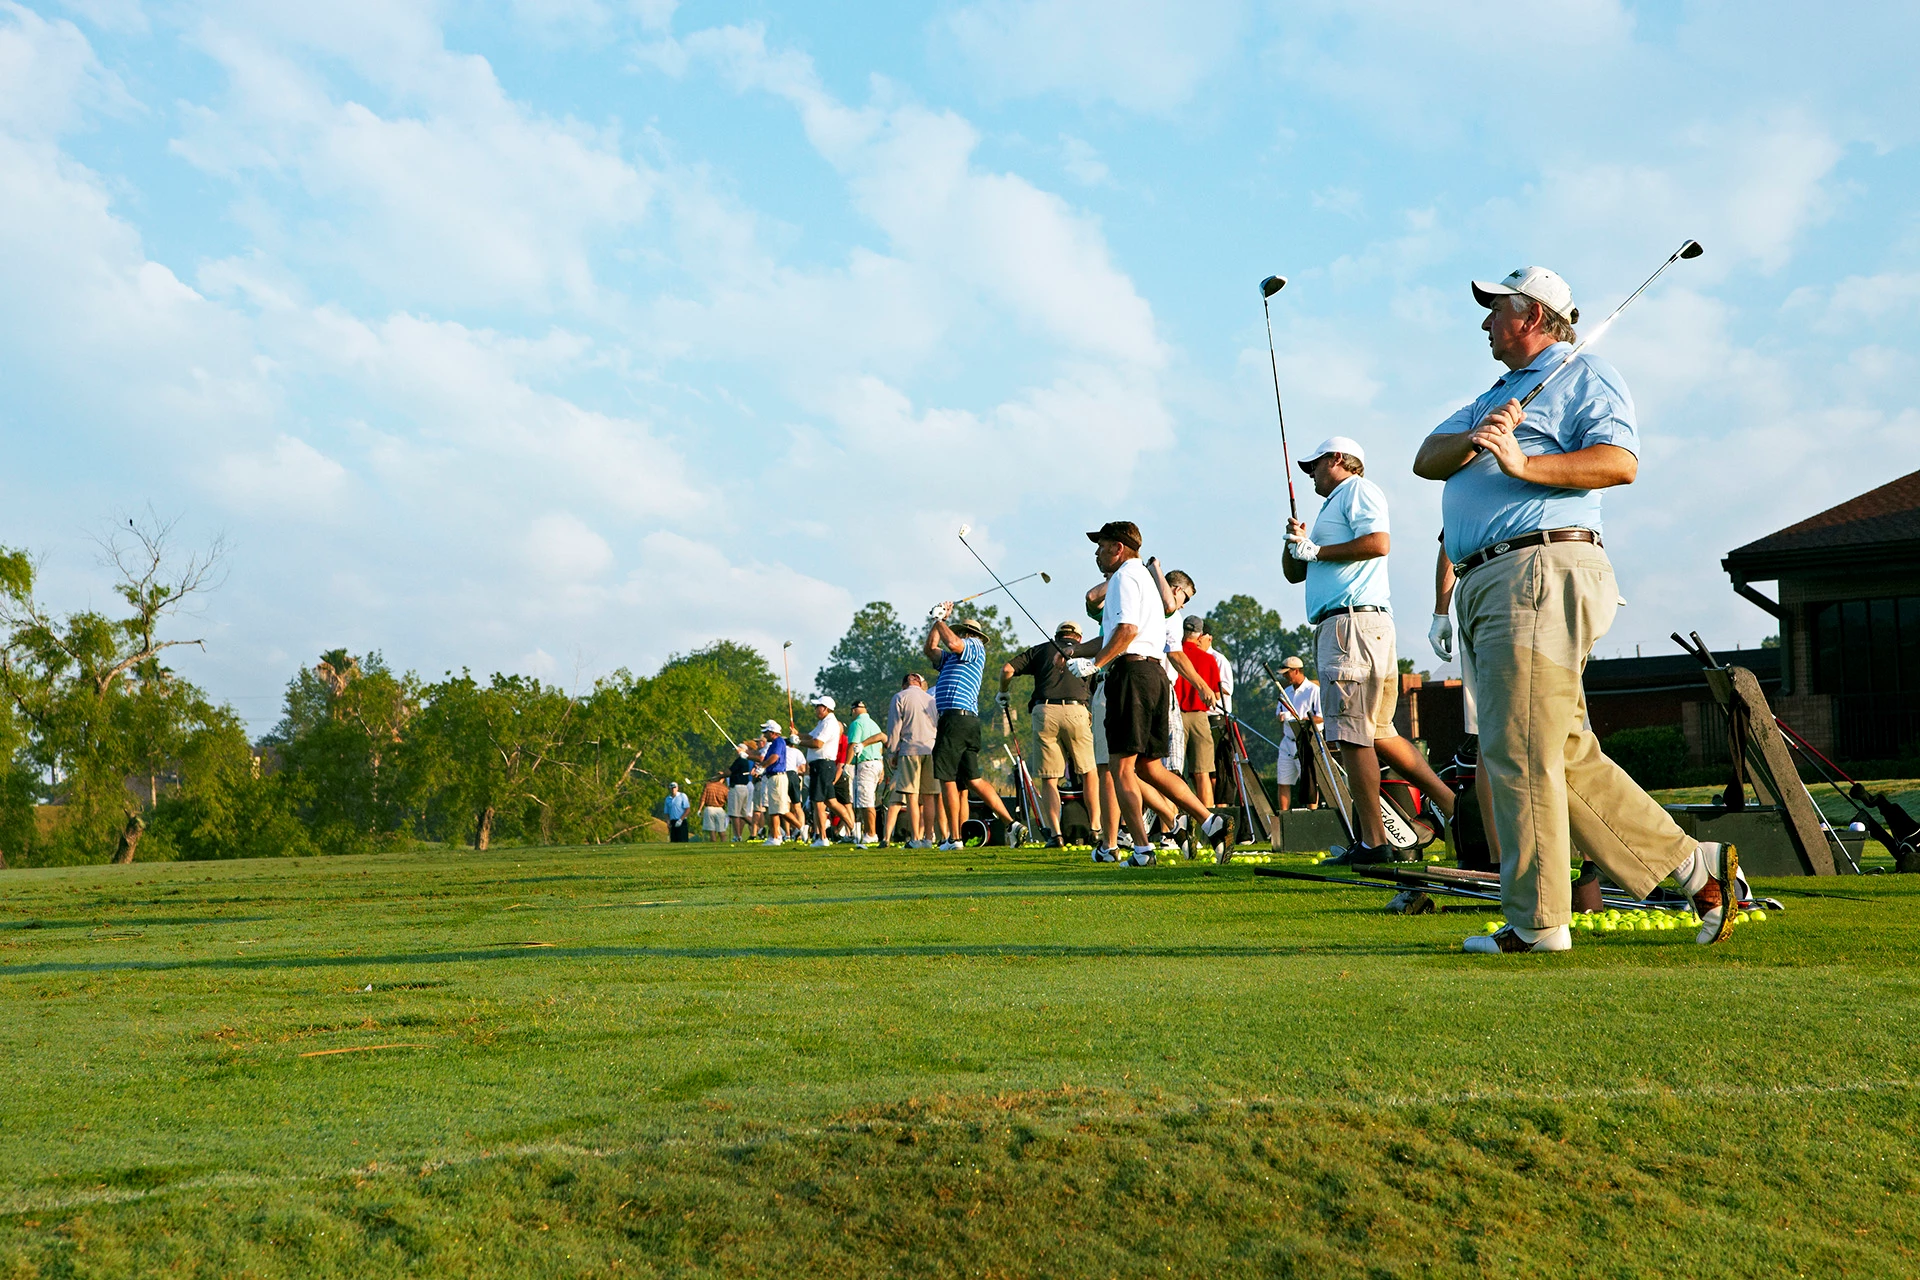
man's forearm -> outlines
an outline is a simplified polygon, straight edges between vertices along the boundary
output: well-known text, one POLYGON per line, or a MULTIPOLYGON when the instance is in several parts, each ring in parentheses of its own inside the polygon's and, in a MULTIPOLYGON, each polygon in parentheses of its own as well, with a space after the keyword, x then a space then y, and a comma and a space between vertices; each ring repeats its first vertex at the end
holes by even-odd
POLYGON ((1390 536, 1386 533, 1372 533, 1347 542, 1320 547, 1317 558, 1322 561, 1351 562, 1383 557, 1390 553, 1390 536))
POLYGON ((1446 480, 1474 457, 1479 450, 1471 441, 1469 431, 1455 434, 1427 436, 1418 450, 1413 467, 1414 473, 1419 477, 1432 480, 1446 480))
POLYGON ((1116 627, 1112 636, 1108 637, 1096 660, 1097 665, 1104 668, 1124 652, 1138 633, 1138 627, 1133 624, 1121 624, 1116 627))
POLYGON ((1571 453, 1528 455, 1520 478, 1528 483, 1549 487, 1582 490, 1593 490, 1631 484, 1637 476, 1637 460, 1631 452, 1616 445, 1598 444, 1571 453))

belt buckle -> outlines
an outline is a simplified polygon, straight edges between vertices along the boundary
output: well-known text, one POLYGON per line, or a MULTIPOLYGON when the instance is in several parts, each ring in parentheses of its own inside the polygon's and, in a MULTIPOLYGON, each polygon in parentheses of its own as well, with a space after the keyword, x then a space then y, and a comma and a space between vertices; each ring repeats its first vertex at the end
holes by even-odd
POLYGON ((1501 542, 1494 545, 1493 551, 1495 555, 1500 555, 1505 554, 1512 549, 1512 543, 1508 542, 1501 542))

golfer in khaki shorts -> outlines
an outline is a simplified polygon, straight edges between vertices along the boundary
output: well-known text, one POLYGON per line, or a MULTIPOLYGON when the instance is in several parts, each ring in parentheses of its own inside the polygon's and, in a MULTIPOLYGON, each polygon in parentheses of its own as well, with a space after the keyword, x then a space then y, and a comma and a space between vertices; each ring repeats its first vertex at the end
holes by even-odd
POLYGON ((1315 492, 1325 500, 1310 534, 1300 520, 1289 519, 1283 570, 1290 581, 1305 581, 1307 612, 1316 632, 1316 664, 1321 682, 1326 740, 1339 745, 1350 786, 1356 830, 1353 844, 1327 862, 1355 864, 1395 861, 1399 854, 1388 844, 1380 809, 1381 759, 1430 794, 1443 813, 1452 817, 1452 795, 1413 745, 1398 735, 1393 723, 1398 687, 1398 668, 1387 572, 1390 532, 1386 498, 1378 486, 1364 477, 1365 455, 1357 441, 1332 436, 1298 464, 1313 480, 1315 492))
POLYGON ((1093 831, 1101 831, 1101 797, 1094 750, 1094 729, 1089 707, 1093 692, 1089 681, 1068 673, 1063 653, 1082 643, 1080 627, 1070 619, 1057 626, 1054 640, 1027 649, 1002 666, 997 704, 1003 713, 1008 706, 1010 681, 1024 674, 1033 678, 1033 691, 1028 704, 1049 831, 1048 848, 1064 848, 1061 787, 1069 757, 1085 786, 1085 803, 1093 831))
POLYGON ((1496 954, 1567 950, 1571 945, 1571 845, 1576 841, 1609 879, 1640 898, 1673 873, 1703 918, 1698 942, 1724 939, 1727 897, 1747 895, 1732 846, 1694 841, 1602 751, 1586 720, 1582 675, 1589 653, 1611 625, 1620 596, 1601 540, 1601 490, 1635 480, 1639 445, 1633 402, 1617 370, 1584 352, 1550 383, 1545 380, 1572 353, 1578 312, 1566 282, 1547 269, 1528 266, 1497 284, 1473 282, 1492 356, 1508 368, 1487 392, 1440 424, 1421 446, 1413 470, 1423 478, 1444 480, 1444 546, 1458 576, 1453 599, 1461 660, 1477 704, 1481 752, 1499 837, 1504 929, 1467 940, 1466 950, 1496 954), (1546 384, 1524 412, 1518 400, 1546 384))

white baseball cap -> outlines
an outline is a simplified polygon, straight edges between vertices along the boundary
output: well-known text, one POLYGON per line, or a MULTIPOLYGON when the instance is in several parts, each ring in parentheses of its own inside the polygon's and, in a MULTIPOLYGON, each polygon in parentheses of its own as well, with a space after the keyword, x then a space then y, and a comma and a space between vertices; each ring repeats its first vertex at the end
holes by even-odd
POLYGON ((772 733, 778 736, 781 731, 781 727, 775 720, 769 719, 762 724, 761 729, 763 733, 772 733))
POLYGON ((1365 460, 1364 449, 1350 437, 1336 436, 1325 439, 1310 456, 1304 458, 1297 464, 1303 472, 1311 474, 1313 465, 1320 458, 1333 453, 1337 453, 1349 455, 1364 464, 1365 460))
POLYGON ((1538 266, 1529 266, 1514 270, 1499 284, 1476 281, 1471 282, 1474 298, 1484 307, 1492 309, 1498 297, 1512 295, 1523 296, 1538 302, 1571 324, 1579 322, 1579 309, 1574 306, 1570 286, 1552 270, 1538 266))
POLYGON ((837 709, 835 701, 830 695, 820 694, 813 701, 813 705, 818 706, 822 706, 831 712, 837 709))

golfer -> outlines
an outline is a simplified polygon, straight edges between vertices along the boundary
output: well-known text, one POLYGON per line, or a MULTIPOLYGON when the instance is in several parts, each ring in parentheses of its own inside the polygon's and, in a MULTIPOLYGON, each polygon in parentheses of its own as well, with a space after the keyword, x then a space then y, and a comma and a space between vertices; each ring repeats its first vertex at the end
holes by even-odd
POLYGON ((1309 732, 1324 725, 1320 684, 1307 678, 1302 659, 1290 655, 1281 665, 1282 680, 1276 712, 1283 722, 1276 767, 1280 809, 1291 810, 1294 788, 1299 785, 1303 807, 1315 808, 1309 732))
POLYGON ((1089 705, 1094 694, 1089 681, 1069 673, 1062 650, 1070 651, 1083 641, 1079 626, 1069 619, 1056 627, 1055 640, 1031 647, 1002 666, 997 704, 1004 710, 1009 706, 1009 683, 1018 676, 1031 676, 1033 684, 1028 707, 1050 835, 1046 848, 1064 848, 1061 787, 1069 759, 1085 785, 1086 805, 1093 830, 1100 830, 1100 799, 1089 705))
POLYGON ((759 759, 762 772, 759 799, 768 823, 766 844, 776 846, 784 842, 787 826, 799 824, 792 816, 794 810, 788 783, 789 771, 793 768, 797 754, 781 735, 779 723, 770 719, 762 724, 763 749, 759 759))
POLYGON ((979 770, 981 731, 977 708, 985 666, 985 632, 974 619, 964 619, 950 626, 947 621, 955 605, 945 601, 933 611, 924 648, 928 659, 938 670, 934 694, 937 714, 935 743, 932 759, 933 774, 940 786, 951 838, 939 847, 943 852, 963 848, 962 828, 967 819, 968 794, 978 795, 1004 823, 1010 844, 1019 844, 1025 833, 979 770))
POLYGON ((813 704, 817 717, 815 724, 798 739, 805 750, 809 783, 809 810, 814 820, 814 848, 830 847, 829 832, 839 770, 838 760, 843 732, 837 716, 835 700, 829 695, 817 695, 813 704))
POLYGON ((1493 358, 1508 367, 1488 391, 1438 425, 1422 444, 1413 469, 1422 478, 1446 481, 1442 509, 1446 552, 1458 575, 1453 599, 1463 671, 1477 703, 1481 754, 1500 843, 1504 929, 1466 941, 1466 950, 1496 954, 1567 950, 1571 945, 1570 845, 1575 840, 1610 879, 1639 898, 1673 873, 1704 920, 1696 940, 1711 944, 1727 935, 1728 897, 1747 896, 1732 845, 1696 842, 1604 752, 1586 723, 1581 674, 1592 648, 1610 627, 1620 600, 1612 567, 1602 547, 1601 491, 1636 479, 1639 447, 1633 402, 1617 370, 1584 352, 1523 411, 1518 401, 1569 354, 1578 316, 1568 284, 1544 267, 1518 269, 1498 284, 1472 282, 1493 358))
POLYGON ((940 790, 932 774, 931 758, 936 736, 936 710, 933 696, 926 690, 924 678, 918 671, 907 671, 902 678, 902 687, 891 700, 888 716, 887 751, 894 761, 890 782, 894 797, 885 816, 885 831, 890 834, 902 808, 908 811, 911 837, 906 847, 917 849, 931 848, 939 825, 935 815, 940 790))
POLYGON ((736 758, 728 766, 727 814, 732 826, 732 838, 735 843, 747 839, 753 829, 756 803, 756 789, 754 784, 755 762, 752 743, 742 742, 736 747, 736 758))
POLYGON ((863 848, 888 843, 876 820, 877 794, 882 772, 882 757, 886 734, 870 716, 864 700, 856 700, 851 709, 854 717, 846 731, 853 777, 851 807, 861 820, 855 829, 863 848))
POLYGON ((1211 811, 1214 801, 1215 744, 1213 714, 1221 700, 1223 687, 1218 663, 1204 637, 1205 620, 1196 614, 1184 618, 1181 630, 1181 650, 1193 672, 1201 678, 1199 684, 1183 673, 1175 680, 1175 692, 1185 737, 1184 759, 1180 763, 1202 805, 1211 811))
POLYGON ((668 824, 670 843, 689 843, 688 815, 692 801, 681 789, 679 783, 669 781, 667 795, 662 803, 661 812, 668 824))
MULTIPOLYGON (((1201 832, 1217 850, 1225 839, 1225 819, 1206 810, 1183 781, 1163 762, 1170 751, 1171 684, 1167 662, 1179 649, 1179 631, 1169 628, 1170 615, 1154 575, 1140 562, 1141 533, 1133 522, 1113 521, 1086 535, 1095 545, 1096 564, 1107 577, 1102 609, 1102 631, 1097 656, 1073 658, 1068 669, 1083 678, 1102 672, 1106 678, 1105 733, 1119 809, 1135 840, 1129 865, 1149 866, 1158 861, 1150 842, 1137 780, 1142 778, 1201 822, 1201 832)), ((1112 851, 1095 849, 1095 861, 1112 859, 1112 851)), ((1178 600, 1170 617, 1177 617, 1178 600)))
POLYGON ((1289 581, 1305 581, 1308 619, 1316 629, 1316 659, 1331 741, 1339 745, 1353 798, 1354 844, 1325 862, 1348 865, 1396 861, 1400 855, 1387 842, 1379 798, 1382 758, 1405 778, 1429 792, 1443 813, 1451 819, 1453 795, 1411 743, 1398 735, 1392 720, 1398 693, 1398 667, 1387 571, 1390 531, 1386 497, 1377 485, 1364 477, 1365 457, 1360 445, 1348 437, 1330 437, 1299 464, 1324 502, 1310 534, 1300 520, 1289 518, 1282 570, 1289 581))
MULTIPOLYGON (((727 805, 729 797, 730 785, 727 772, 711 778, 704 784, 699 801, 702 829, 710 842, 718 842, 727 831, 728 825, 727 805)), ((747 762, 750 778, 751 762, 747 762)))

